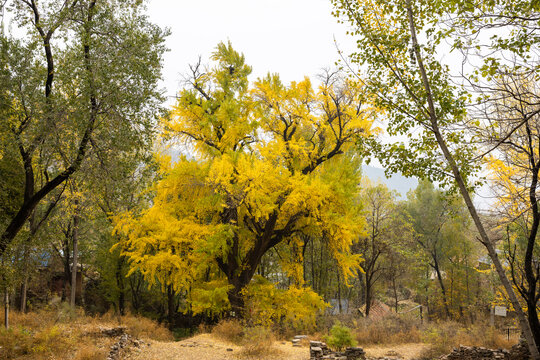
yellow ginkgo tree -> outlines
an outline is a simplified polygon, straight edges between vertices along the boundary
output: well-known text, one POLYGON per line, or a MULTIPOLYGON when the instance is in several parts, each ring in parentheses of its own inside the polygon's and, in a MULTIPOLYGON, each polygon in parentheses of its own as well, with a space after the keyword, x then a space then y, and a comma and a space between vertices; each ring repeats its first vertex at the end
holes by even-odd
MULTIPOLYGON (((247 80, 252 68, 245 64, 243 55, 233 50, 230 44, 220 43, 211 57, 216 66, 203 72, 201 65, 192 67, 190 86, 181 92, 169 118, 162 123, 167 136, 184 144, 192 151, 171 164, 170 159, 163 159, 160 180, 155 186, 152 207, 140 214, 123 215, 117 228, 128 238, 122 246, 134 269, 141 272, 149 280, 173 286, 177 292, 183 292, 193 312, 219 313, 230 309, 237 315, 243 315, 247 289, 264 254, 278 244, 299 248, 310 237, 324 238, 344 275, 352 275, 359 265, 360 255, 351 255, 350 246, 363 231, 364 223, 356 195, 358 191, 360 159, 350 150, 371 135, 375 110, 365 105, 360 88, 351 86, 336 73, 327 73, 318 88, 314 89, 309 79, 284 86, 277 75, 269 75, 250 86, 247 80)), ((282 266, 293 279, 294 288, 306 291, 298 266, 282 266)))

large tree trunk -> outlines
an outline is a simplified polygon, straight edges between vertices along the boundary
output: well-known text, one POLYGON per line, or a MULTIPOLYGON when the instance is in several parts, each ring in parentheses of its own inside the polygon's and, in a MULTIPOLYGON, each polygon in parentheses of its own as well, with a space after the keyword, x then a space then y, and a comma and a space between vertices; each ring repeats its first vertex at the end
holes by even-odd
MULTIPOLYGON (((531 205, 533 220, 531 226, 526 249, 524 263, 524 270, 528 288, 526 292, 526 299, 528 310, 528 316, 529 324, 533 333, 537 346, 540 346, 540 324, 537 311, 537 286, 539 273, 535 273, 533 265, 533 255, 540 222, 540 211, 536 194, 538 183, 538 176, 540 169, 540 160, 535 162, 534 157, 534 151, 529 156, 532 167, 531 175, 532 173, 531 183, 529 189, 529 201, 531 205)), ((527 121, 526 128, 530 138, 531 131, 527 121)), ((529 144, 531 150, 534 144, 529 144)))
POLYGON ((537 303, 534 296, 527 298, 527 308, 529 324, 531 328, 536 344, 540 344, 540 325, 537 308, 537 303))
POLYGON ((244 316, 245 304, 244 299, 241 293, 243 287, 235 286, 228 292, 228 299, 230 303, 231 307, 231 314, 230 312, 231 317, 236 317, 241 318, 244 316))

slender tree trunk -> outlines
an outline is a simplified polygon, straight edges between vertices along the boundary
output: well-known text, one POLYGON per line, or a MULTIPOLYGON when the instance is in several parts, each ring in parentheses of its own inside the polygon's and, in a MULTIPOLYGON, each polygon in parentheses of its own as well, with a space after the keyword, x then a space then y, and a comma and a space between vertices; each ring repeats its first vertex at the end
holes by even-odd
POLYGON ((75 214, 73 218, 73 229, 72 233, 73 247, 73 264, 71 274, 71 283, 70 304, 71 308, 75 308, 76 302, 77 279, 78 265, 78 244, 79 222, 79 204, 78 199, 74 201, 75 210, 75 214))
POLYGON ((118 298, 118 309, 121 316, 125 315, 125 289, 124 278, 122 274, 122 267, 124 262, 124 258, 125 257, 121 256, 117 259, 117 266, 115 275, 116 277, 117 286, 119 291, 118 298))
POLYGON ((167 311, 168 319, 167 317, 169 329, 173 329, 174 325, 175 309, 175 294, 172 285, 168 285, 167 290, 167 300, 168 304, 167 305, 168 307, 167 311))
POLYGON ((337 269, 337 281, 338 293, 337 291, 338 299, 338 306, 339 312, 341 315, 342 311, 341 296, 341 285, 340 287, 341 281, 339 271, 339 269, 337 269))
POLYGON ((5 304, 4 311, 4 325, 6 329, 9 329, 9 293, 7 288, 6 286, 4 293, 4 300, 5 304))
POLYGON ((434 258, 434 270, 436 271, 437 277, 441 290, 443 297, 443 302, 445 310, 445 314, 447 318, 450 318, 450 311, 449 311, 447 295, 446 290, 439 267, 438 263, 435 257, 434 258))
POLYGON ((315 249, 314 248, 315 242, 312 242, 311 245, 310 249, 311 261, 311 268, 312 286, 314 291, 318 293, 319 293, 318 284, 317 280, 316 282, 315 269, 315 260, 314 253, 315 249))
POLYGON ((536 360, 540 360, 540 353, 538 349, 530 326, 524 312, 511 284, 507 277, 494 246, 486 231, 470 195, 464 178, 439 129, 439 125, 434 103, 433 96, 424 66, 416 34, 416 29, 410 0, 407 0, 407 10, 414 55, 417 61, 426 95, 429 109, 429 119, 431 123, 431 130, 434 135, 441 150, 452 172, 461 194, 480 235, 481 241, 488 251, 488 253, 493 262, 500 280, 506 291, 517 315, 521 329, 526 339, 532 359, 536 360))
POLYGON ((362 278, 366 275, 359 270, 358 269, 357 275, 358 273, 359 282, 360 286, 358 294, 358 300, 359 306, 365 304, 365 280, 362 278))
POLYGON ((129 278, 129 282, 131 290, 132 304, 135 311, 138 312, 140 308, 140 288, 142 282, 140 278, 141 277, 136 274, 132 274, 129 278))
POLYGON ((365 281, 365 316, 368 317, 370 313, 372 301, 372 293, 371 282, 369 278, 367 273, 366 272, 365 281))
POLYGON ((392 276, 392 284, 394 296, 395 304, 395 309, 396 315, 398 312, 398 298, 396 282, 395 276, 392 276))
POLYGON ((66 244, 64 248, 64 254, 65 252, 64 261, 64 271, 63 282, 64 282, 62 290, 61 299, 62 301, 66 301, 68 292, 68 290, 70 287, 72 279, 71 276, 71 270, 70 266, 71 258, 69 252, 69 244, 67 243, 68 239, 66 236, 66 244))
POLYGON ((21 285, 20 296, 20 309, 19 309, 21 313, 25 313, 26 311, 27 294, 28 280, 28 276, 29 275, 25 274, 23 282, 21 285))

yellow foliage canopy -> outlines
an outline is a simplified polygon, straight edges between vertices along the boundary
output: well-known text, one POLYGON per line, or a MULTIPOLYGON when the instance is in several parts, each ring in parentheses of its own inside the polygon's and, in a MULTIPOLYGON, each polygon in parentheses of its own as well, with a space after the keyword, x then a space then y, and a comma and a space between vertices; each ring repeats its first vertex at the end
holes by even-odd
MULTIPOLYGON (((211 72, 202 74, 194 67, 191 89, 183 90, 170 118, 163 120, 167 135, 188 143, 195 151, 194 158, 181 157, 174 165, 162 160, 162 178, 155 186, 155 199, 152 207, 138 216, 123 216, 118 227, 129 239, 123 244, 124 252, 131 260, 133 271, 140 271, 148 280, 173 285, 176 291, 185 291, 193 312, 219 312, 231 306, 233 310, 241 311, 244 305, 242 291, 249 284, 262 257, 273 246, 281 243, 301 247, 306 235, 325 238, 344 275, 352 275, 358 266, 361 257, 350 253, 350 246, 362 232, 364 222, 355 196, 359 182, 360 159, 352 155, 352 147, 370 134, 374 109, 363 106, 362 92, 334 74, 329 74, 316 91, 308 78, 285 87, 275 74, 259 80, 249 90, 247 78, 252 69, 244 63, 244 57, 233 50, 230 45, 220 44, 212 57, 218 64, 211 72)), ((289 275, 301 285, 302 275, 297 266, 291 266, 289 275)), ((315 302, 315 307, 320 308, 322 303, 315 302)))

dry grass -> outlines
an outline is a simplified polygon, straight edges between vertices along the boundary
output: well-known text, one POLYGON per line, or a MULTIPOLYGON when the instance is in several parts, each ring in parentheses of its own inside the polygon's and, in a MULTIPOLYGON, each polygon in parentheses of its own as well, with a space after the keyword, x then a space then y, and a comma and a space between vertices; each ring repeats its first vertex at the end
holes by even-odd
POLYGON ((43 310, 25 314, 14 311, 10 313, 10 330, 0 329, 0 359, 12 359, 19 358, 40 360, 45 359, 59 359, 92 360, 103 359, 116 339, 100 336, 100 327, 115 327, 120 323, 128 328, 128 333, 135 337, 147 339, 162 340, 172 340, 172 335, 166 328, 149 319, 131 316, 112 319, 110 315, 103 317, 90 317, 61 305, 55 309, 43 310))
POLYGON ((430 347, 429 345, 421 343, 410 343, 406 344, 382 345, 373 345, 365 347, 364 348, 368 357, 374 357, 378 358, 390 356, 392 354, 398 354, 399 358, 406 360, 417 360, 422 358, 422 355, 428 351, 430 347))
POLYGON ((71 330, 67 328, 63 324, 53 325, 46 323, 38 327, 31 328, 20 325, 13 321, 13 326, 8 329, 0 329, 0 358, 5 359, 12 359, 24 356, 37 359, 44 357, 49 357, 56 354, 69 352, 76 342, 76 337, 71 330))
POLYGON ((241 346, 238 354, 240 357, 252 359, 261 359, 269 356, 274 357, 281 353, 274 345, 276 338, 273 332, 268 328, 262 326, 244 327, 240 321, 232 319, 227 319, 219 322, 212 330, 212 335, 218 339, 241 346))
POLYGON ((242 325, 238 320, 230 319, 222 320, 212 329, 212 334, 219 339, 233 343, 238 344, 242 341, 244 333, 244 329, 242 325))
POLYGON ((368 318, 361 319, 354 333, 356 339, 360 346, 384 344, 394 344, 417 343, 422 341, 422 333, 419 329, 419 325, 417 321, 404 318, 391 314, 382 319, 373 321, 368 318))
POLYGON ((128 332, 134 337, 154 340, 159 341, 170 341, 174 340, 172 333, 164 326, 151 319, 140 316, 129 315, 121 316, 117 316, 112 313, 108 313, 98 319, 103 322, 108 322, 128 327, 128 332))
POLYGON ((504 348, 508 349, 518 341, 515 337, 509 340, 501 333, 496 329, 486 325, 473 325, 467 327, 455 322, 448 321, 428 325, 423 333, 423 343, 431 344, 431 348, 422 355, 426 358, 430 358, 451 352, 453 348, 460 345, 473 346, 478 346, 495 349, 504 348))
POLYGON ((107 356, 109 351, 109 347, 102 346, 94 344, 81 344, 83 345, 78 345, 77 349, 77 353, 75 355, 74 360, 104 360, 107 356))
POLYGON ((242 342, 243 347, 240 351, 240 356, 252 359, 259 359, 270 356, 274 358, 280 353, 278 349, 274 347, 275 337, 273 333, 268 329, 261 326, 246 328, 244 332, 244 338, 242 342))

